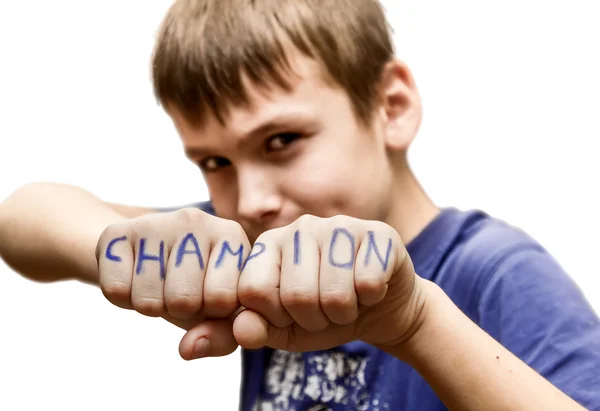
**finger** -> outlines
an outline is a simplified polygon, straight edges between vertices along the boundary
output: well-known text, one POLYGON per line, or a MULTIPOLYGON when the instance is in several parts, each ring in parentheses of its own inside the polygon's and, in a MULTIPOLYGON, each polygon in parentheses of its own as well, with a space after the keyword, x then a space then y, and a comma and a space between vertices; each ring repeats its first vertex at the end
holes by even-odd
POLYGON ((241 273, 238 286, 238 295, 241 305, 259 313, 276 326, 281 327, 292 324, 293 320, 282 305, 279 294, 281 266, 281 251, 274 236, 261 235, 255 243, 241 273))
POLYGON ((238 345, 233 335, 232 323, 232 319, 223 319, 221 320, 211 320, 205 321, 189 330, 182 339, 179 346, 179 350, 181 357, 185 360, 190 360, 207 357, 215 357, 224 356, 232 353, 237 349, 238 345))
POLYGON ((368 306, 379 303, 386 295, 388 288, 388 284, 394 272, 398 267, 400 250, 404 249, 397 233, 386 225, 381 227, 377 227, 373 230, 367 231, 361 242, 356 261, 354 284, 360 304, 368 306))
POLYGON ((234 320, 232 330, 234 337, 237 343, 244 348, 253 350, 261 348, 267 345, 269 326, 278 329, 272 325, 264 318, 259 314, 251 310, 247 309, 239 314, 234 320))
POLYGON ((140 313, 149 316, 155 317, 163 315, 166 311, 164 304, 164 280, 166 276, 166 264, 168 257, 167 245, 164 240, 153 236, 142 235, 134 244, 135 260, 133 270, 132 292, 131 293, 133 308, 140 313))
POLYGON ((164 288, 164 297, 166 309, 171 316, 183 319, 191 318, 200 312, 203 302, 203 291, 206 266, 210 248, 210 236, 189 232, 177 241, 170 254, 164 288))
POLYGON ((327 317, 335 324, 350 324, 358 318, 358 302, 354 282, 354 271, 357 249, 357 243, 360 239, 347 229, 340 226, 334 226, 328 239, 322 247, 323 252, 320 266, 319 291, 320 304, 327 317))
POLYGON ((245 233, 239 224, 232 222, 221 222, 217 231, 213 234, 213 238, 218 238, 210 253, 205 276, 202 314, 208 317, 221 318, 229 316, 239 307, 239 303, 237 291, 239 278, 243 263, 250 251, 249 243, 245 233))
POLYGON ((286 237, 282 245, 282 261, 280 285, 280 296, 282 304, 297 324, 309 331, 316 332, 326 328, 329 322, 319 304, 319 277, 320 255, 318 243, 314 236, 306 226, 301 225, 294 231, 287 231, 292 234, 286 237))
POLYGON ((301 327, 295 323, 286 327, 276 327, 270 323, 259 314, 250 310, 244 310, 235 319, 233 325, 233 334, 238 344, 245 349, 255 350, 266 346, 274 349, 298 352, 312 351, 333 348, 356 338, 356 323, 349 325, 330 324, 326 329, 318 333, 311 332, 301 327))
POLYGON ((104 232, 97 246, 97 253, 99 276, 99 285, 104 295, 110 302, 119 307, 127 309, 133 309, 131 299, 133 266, 134 258, 134 252, 130 238, 117 229, 104 232))

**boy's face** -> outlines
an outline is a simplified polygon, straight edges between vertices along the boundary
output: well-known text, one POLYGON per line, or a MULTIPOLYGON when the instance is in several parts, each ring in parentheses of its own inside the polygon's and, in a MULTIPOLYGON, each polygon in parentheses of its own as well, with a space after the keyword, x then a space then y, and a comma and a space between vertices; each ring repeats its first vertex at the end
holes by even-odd
POLYGON ((203 170, 213 206, 218 216, 239 222, 245 229, 251 242, 264 231, 289 224, 304 214, 326 217, 342 214, 364 219, 387 221, 394 201, 392 188, 393 175, 386 135, 387 120, 383 109, 377 108, 371 128, 365 129, 354 115, 349 98, 342 89, 332 88, 323 81, 317 64, 311 60, 297 57, 294 62, 299 77, 291 93, 273 87, 268 94, 248 85, 252 103, 250 107, 232 107, 224 126, 211 116, 201 128, 193 128, 175 109, 169 112, 182 138, 188 157, 203 170))

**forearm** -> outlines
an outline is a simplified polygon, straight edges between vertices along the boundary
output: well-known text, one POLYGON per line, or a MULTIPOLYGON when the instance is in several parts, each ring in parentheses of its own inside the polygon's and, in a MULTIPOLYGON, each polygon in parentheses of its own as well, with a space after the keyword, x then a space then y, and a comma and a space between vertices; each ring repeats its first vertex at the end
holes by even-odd
POLYGON ((464 410, 582 410, 580 406, 505 348, 463 314, 437 285, 427 282, 425 286, 431 303, 422 326, 412 339, 399 349, 391 350, 391 353, 411 365, 425 378, 448 408, 464 410))
POLYGON ((126 217, 91 194, 79 188, 61 184, 40 183, 28 185, 16 191, 0 204, 0 257, 13 269, 24 276, 35 281, 47 282, 68 279, 76 279, 97 285, 97 265, 95 255, 96 242, 104 229, 109 225, 125 219, 126 217))

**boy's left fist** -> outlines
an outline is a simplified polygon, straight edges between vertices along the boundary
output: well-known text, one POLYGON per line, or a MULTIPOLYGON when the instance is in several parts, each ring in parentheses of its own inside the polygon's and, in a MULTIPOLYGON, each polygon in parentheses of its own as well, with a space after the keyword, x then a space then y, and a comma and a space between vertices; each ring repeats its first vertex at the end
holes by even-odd
POLYGON ((374 345, 396 345, 409 338, 418 320, 422 302, 416 274, 409 256, 397 232, 382 222, 361 220, 345 216, 322 218, 307 215, 300 218, 290 225, 265 232, 256 241, 243 267, 238 285, 238 295, 241 305, 246 308, 235 319, 233 332, 238 343, 245 348, 254 349, 264 346, 291 351, 309 351, 326 349, 355 340, 361 340, 374 345))

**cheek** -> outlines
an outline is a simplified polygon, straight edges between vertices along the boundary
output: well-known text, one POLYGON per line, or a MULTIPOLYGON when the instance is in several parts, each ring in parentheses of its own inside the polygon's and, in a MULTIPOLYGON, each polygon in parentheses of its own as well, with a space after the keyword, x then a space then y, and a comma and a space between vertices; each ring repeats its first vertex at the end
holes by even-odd
POLYGON ((296 174, 288 180, 289 182, 286 186, 285 196, 293 200, 307 209, 327 208, 334 207, 339 203, 343 203, 345 197, 349 195, 348 191, 340 177, 333 169, 330 168, 327 170, 310 169, 296 174))
POLYGON ((378 218, 380 212, 376 209, 381 186, 387 178, 372 167, 365 167, 360 161, 338 150, 335 154, 325 157, 310 159, 297 167, 286 171, 285 197, 297 204, 306 213, 325 217, 341 214, 368 219, 378 218))
POLYGON ((205 179, 212 205, 217 215, 222 218, 235 220, 237 217, 237 187, 234 179, 221 177, 220 178, 213 177, 205 179))

